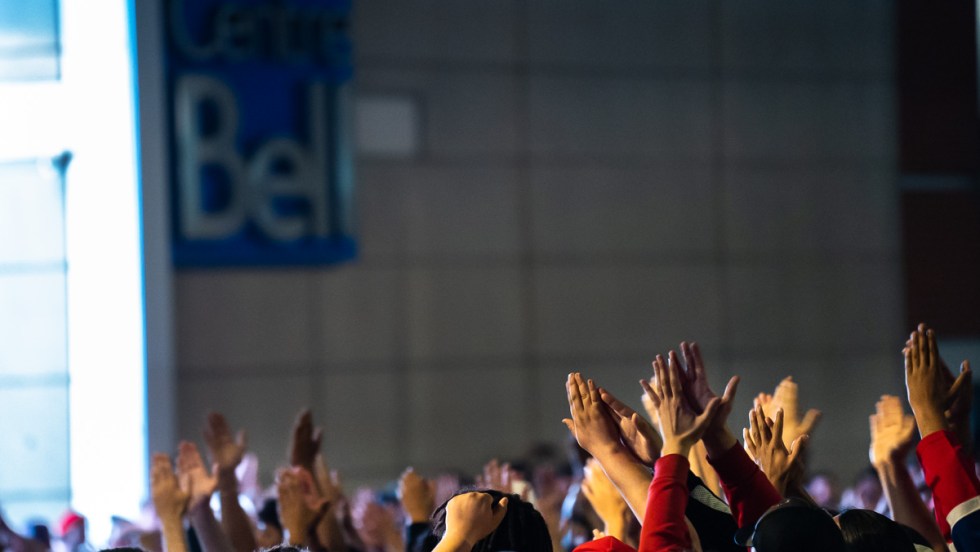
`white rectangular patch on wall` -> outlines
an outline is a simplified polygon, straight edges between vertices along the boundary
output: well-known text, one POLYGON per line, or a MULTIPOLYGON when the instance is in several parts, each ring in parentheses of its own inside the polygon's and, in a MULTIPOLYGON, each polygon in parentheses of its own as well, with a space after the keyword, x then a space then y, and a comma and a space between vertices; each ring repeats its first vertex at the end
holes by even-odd
POLYGON ((410 96, 392 95, 371 95, 357 97, 355 104, 355 129, 357 153, 361 155, 398 158, 407 158, 416 156, 420 149, 420 117, 417 101, 410 96))

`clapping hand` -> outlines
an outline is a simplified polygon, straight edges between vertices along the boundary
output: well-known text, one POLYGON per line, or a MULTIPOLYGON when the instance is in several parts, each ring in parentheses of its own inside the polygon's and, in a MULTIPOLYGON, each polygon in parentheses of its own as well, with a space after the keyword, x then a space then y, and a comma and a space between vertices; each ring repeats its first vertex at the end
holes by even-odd
POLYGON ((708 400, 700 413, 695 412, 685 395, 685 388, 676 354, 672 350, 668 356, 669 360, 667 364, 659 354, 653 364, 655 375, 653 383, 641 380, 641 385, 657 409, 663 443, 662 455, 679 454, 686 457, 692 447, 701 437, 715 419, 722 406, 722 399, 715 396, 708 400))
POLYGON ((900 399, 894 396, 883 395, 876 405, 876 412, 869 417, 871 440, 869 455, 872 465, 878 467, 886 463, 892 463, 901 464, 912 447, 915 428, 915 417, 904 414, 900 399))
POLYGON ((187 441, 181 441, 178 448, 177 465, 177 474, 181 490, 189 496, 188 510, 192 510, 208 503, 218 484, 217 478, 206 469, 200 453, 196 445, 187 441))
POLYGON ((622 440, 628 449, 645 465, 652 468, 659 457, 662 443, 659 433, 653 425, 637 412, 614 396, 605 389, 599 388, 600 397, 607 406, 614 422, 618 425, 622 440))
POLYGON ((750 429, 743 429, 744 440, 747 451, 780 494, 785 496, 787 489, 794 488, 800 484, 804 472, 801 460, 801 454, 808 442, 809 436, 805 434, 799 436, 787 447, 784 440, 784 412, 780 409, 776 410, 774 420, 766 416, 760 404, 750 411, 750 429))

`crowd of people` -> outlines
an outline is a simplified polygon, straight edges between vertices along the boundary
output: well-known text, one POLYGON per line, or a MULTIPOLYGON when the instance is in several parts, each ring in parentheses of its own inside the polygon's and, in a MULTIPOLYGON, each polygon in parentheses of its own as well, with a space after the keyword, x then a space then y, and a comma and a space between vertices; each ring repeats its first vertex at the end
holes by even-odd
MULTIPOLYGON (((308 410, 300 413, 291 433, 289 467, 278 470, 274 486, 264 490, 258 483, 256 460, 248 452, 244 432, 235 433, 223 415, 210 413, 204 432, 209 463, 193 442, 181 441, 176 456, 153 454, 150 475, 152 499, 144 521, 118 520, 110 548, 155 552, 293 552, 297 550, 361 552, 741 551, 966 551, 980 550, 980 494, 970 421, 973 392, 972 374, 966 360, 955 375, 940 356, 934 331, 921 324, 908 337, 903 350, 909 416, 900 397, 882 395, 870 417, 869 468, 843 493, 832 473, 806 473, 806 456, 820 411, 799 412, 797 383, 786 377, 772 393, 756 395, 740 442, 730 426, 739 377, 733 377, 720 394, 709 386, 706 366, 697 343, 681 343, 678 350, 654 357, 652 377, 640 379, 646 416, 633 410, 594 381, 576 372, 567 377, 569 447, 566 454, 542 445, 522 460, 509 463, 489 462, 475 478, 448 472, 427 479, 409 467, 387 489, 346 492, 321 452, 322 433, 308 410)), ((0 544, 15 552, 44 552, 55 547, 49 539, 17 533, 0 520, 0 544)), ((72 512, 61 522, 59 547, 66 552, 85 550, 84 519, 72 512)))

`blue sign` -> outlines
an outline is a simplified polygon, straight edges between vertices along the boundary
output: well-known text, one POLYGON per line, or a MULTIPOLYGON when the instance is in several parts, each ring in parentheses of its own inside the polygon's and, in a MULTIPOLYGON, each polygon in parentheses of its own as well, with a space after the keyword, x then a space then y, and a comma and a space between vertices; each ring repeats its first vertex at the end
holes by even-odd
POLYGON ((350 123, 353 66, 350 33, 351 0, 167 0, 167 64, 172 166, 173 258, 177 266, 280 265, 329 264, 353 258, 357 254, 353 231, 353 155, 350 123))

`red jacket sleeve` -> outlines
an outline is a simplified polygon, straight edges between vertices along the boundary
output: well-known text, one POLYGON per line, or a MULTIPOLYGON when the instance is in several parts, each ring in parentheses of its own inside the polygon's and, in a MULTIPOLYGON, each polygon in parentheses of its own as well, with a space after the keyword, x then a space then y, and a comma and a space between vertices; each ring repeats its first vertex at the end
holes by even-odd
POLYGON ((687 458, 678 454, 671 454, 658 459, 655 466, 655 473, 649 489, 645 515, 642 525, 638 552, 656 552, 691 550, 691 540, 686 522, 684 517, 689 495, 687 480, 689 465, 687 458))
POLYGON ((941 531, 948 542, 951 538, 951 530, 947 520, 948 514, 957 506, 980 494, 980 483, 976 476, 974 465, 953 434, 948 431, 936 431, 924 437, 917 446, 917 454, 924 472, 926 482, 932 490, 935 508, 935 515, 941 531))
POLYGON ((781 496, 758 467, 747 454, 740 444, 736 443, 733 447, 718 458, 707 460, 717 473, 731 509, 739 528, 753 525, 769 508, 782 500, 781 496))

